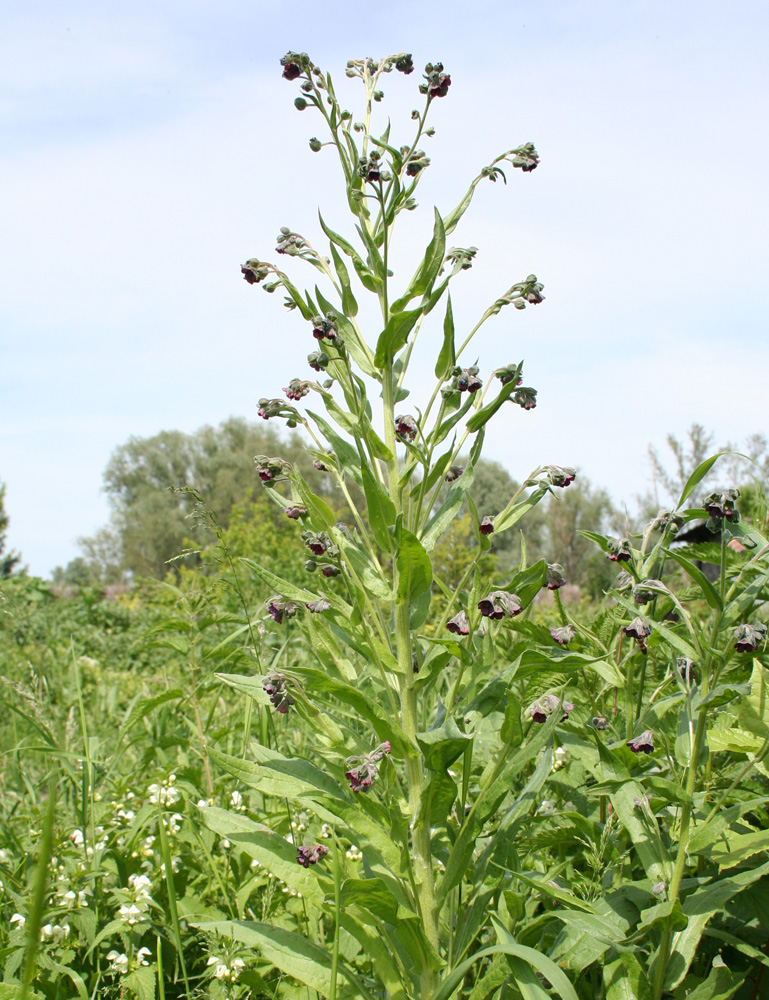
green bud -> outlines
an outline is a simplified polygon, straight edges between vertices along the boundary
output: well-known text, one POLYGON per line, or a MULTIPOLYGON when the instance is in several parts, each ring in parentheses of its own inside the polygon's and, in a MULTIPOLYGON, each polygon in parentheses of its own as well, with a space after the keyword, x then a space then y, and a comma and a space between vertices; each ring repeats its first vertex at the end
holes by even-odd
POLYGON ((306 100, 301 97, 297 97, 294 102, 294 105, 297 110, 301 111, 305 110, 308 105, 306 100))
POLYGON ((317 152, 321 150, 322 144, 318 138, 314 137, 309 140, 309 144, 310 148, 313 152, 317 152))

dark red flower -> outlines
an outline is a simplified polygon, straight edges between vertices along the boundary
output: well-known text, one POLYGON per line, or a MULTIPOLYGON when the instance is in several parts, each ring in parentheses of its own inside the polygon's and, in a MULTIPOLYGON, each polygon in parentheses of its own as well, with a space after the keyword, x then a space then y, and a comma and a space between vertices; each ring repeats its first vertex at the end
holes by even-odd
POLYGON ((477 604, 482 616, 497 620, 507 617, 513 617, 522 611, 521 599, 516 595, 501 590, 491 592, 477 604))
POLYGON ((528 710, 530 716, 533 721, 540 724, 545 722, 550 715, 560 707, 564 714, 562 716, 561 721, 566 720, 570 712, 574 709, 574 705, 564 700, 563 703, 556 695, 548 694, 542 697, 531 705, 528 710))
POLYGON ((465 636, 469 634, 469 627, 467 617, 465 611, 461 611, 446 623, 446 628, 451 632, 458 635, 465 636))
POLYGON ((487 536, 494 532, 494 525, 491 517, 487 516, 480 522, 479 529, 480 533, 487 536))
POLYGON ((301 846, 297 848, 297 862, 305 868, 309 868, 310 864, 315 864, 328 854, 328 848, 322 845, 315 845, 311 847, 305 846, 301 846))
POLYGON ((628 741, 626 745, 635 753, 641 752, 647 754, 652 753, 654 748, 653 741, 654 738, 652 730, 646 730, 638 736, 628 741))

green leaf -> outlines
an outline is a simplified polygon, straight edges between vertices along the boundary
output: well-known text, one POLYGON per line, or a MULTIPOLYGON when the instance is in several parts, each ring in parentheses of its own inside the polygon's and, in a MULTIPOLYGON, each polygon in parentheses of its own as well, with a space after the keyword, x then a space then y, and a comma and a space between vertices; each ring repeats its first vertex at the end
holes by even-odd
MULTIPOLYGON (((324 948, 293 932, 280 927, 249 921, 217 921, 196 924, 204 932, 229 938, 244 944, 253 949, 288 976, 298 980, 327 998, 331 996, 331 973, 332 963, 331 954, 324 948)), ((359 993, 361 997, 371 1000, 371 996, 364 986, 341 961, 339 970, 359 993)))
POLYGON ((364 491, 367 505, 369 523, 377 543, 385 552, 392 548, 392 537, 389 527, 394 526, 396 518, 396 509, 393 501, 374 477, 367 463, 362 462, 361 466, 364 491))
POLYGON ((521 601, 522 606, 528 606, 545 583, 547 575, 547 562, 541 558, 526 569, 515 574, 512 578, 502 589, 508 592, 517 594, 521 601))
POLYGON ((246 557, 241 557, 241 562, 246 566, 275 593, 289 600, 305 603, 318 600, 318 595, 299 587, 295 584, 276 575, 254 560, 246 557))
POLYGON ((722 609, 723 605, 719 595, 711 582, 705 575, 696 565, 676 551, 667 548, 663 551, 679 564, 701 590, 704 597, 710 607, 717 610, 722 609))
POLYGON ((354 905, 348 905, 343 910, 340 917, 340 926, 356 939, 363 950, 369 957, 378 977, 380 978, 390 1000, 408 1000, 408 995, 404 987, 400 972, 386 940, 381 933, 379 923, 373 923, 368 912, 360 912, 354 905))
POLYGON ((422 265, 415 281, 409 290, 410 297, 414 296, 423 295, 430 290, 443 262, 446 244, 446 235, 442 219, 436 207, 434 213, 434 230, 432 239, 425 252, 422 265))
POLYGON ((742 698, 737 713, 737 717, 741 727, 749 732, 759 736, 763 739, 769 735, 769 690, 767 685, 765 669, 757 658, 753 658, 753 664, 750 682, 750 695, 742 698))
MULTIPOLYGON (((391 891, 381 878, 372 878, 362 879, 348 878, 341 884, 340 901, 343 910, 349 905, 357 904, 367 910, 378 918, 394 923, 398 921, 398 903, 391 891)), ((412 913, 412 918, 417 916, 412 913)))
POLYGON ((384 329, 380 335, 377 344, 375 358, 375 364, 377 368, 382 369, 389 363, 393 361, 397 353, 405 346, 409 334, 422 314, 422 309, 415 309, 392 314, 384 329))
POLYGON ((414 534, 403 526, 403 521, 400 517, 396 524, 395 535, 397 548, 396 563, 398 574, 397 596, 401 600, 409 602, 429 591, 432 583, 432 568, 429 556, 420 542, 414 534))
POLYGON ((243 783, 264 793, 293 799, 301 796, 312 797, 321 793, 337 798, 345 797, 341 786, 323 771, 308 761, 301 758, 288 758, 255 742, 250 748, 258 760, 252 761, 230 756, 212 747, 207 748, 211 760, 243 783))
POLYGON ((611 962, 603 966, 603 980, 606 993, 606 1000, 651 1000, 651 992, 647 974, 634 954, 627 951, 611 962))
POLYGON ((506 512, 502 518, 498 517, 494 519, 494 533, 497 534, 510 528, 522 517, 538 503, 546 494, 548 490, 542 489, 535 489, 523 500, 513 506, 506 512))
POLYGON ((154 968, 150 967, 137 967, 122 980, 121 984, 121 988, 132 993, 136 998, 136 1000, 155 1000, 156 976, 154 968))
POLYGON ((440 537, 460 511, 466 492, 472 484, 474 476, 474 464, 468 464, 463 473, 450 487, 444 501, 436 512, 427 523, 421 537, 422 544, 426 552, 431 552, 440 537))
POLYGON ((274 875, 315 905, 321 906, 324 896, 324 892, 318 877, 326 872, 303 868, 297 862, 297 849, 283 837, 266 827, 251 820, 244 816, 215 807, 207 807, 199 810, 200 819, 209 830, 225 838, 274 875))
POLYGON ((356 317, 358 310, 358 306, 351 289, 349 274, 345 265, 333 243, 330 248, 334 264, 340 283, 342 290, 342 306, 345 314, 349 317, 356 317))
POLYGON ((360 466, 360 458, 356 448, 338 434, 325 419, 307 409, 308 415, 312 418, 335 453, 339 463, 339 471, 348 474, 362 487, 362 478, 360 466))
POLYGON ((446 380, 456 363, 455 354, 455 330, 450 293, 447 298, 447 305, 443 328, 444 339, 435 367, 435 374, 438 379, 446 380))
POLYGON ((449 716, 440 727, 417 734, 417 741, 423 752, 426 767, 434 771, 444 771, 464 752, 468 742, 472 741, 473 736, 462 732, 458 727, 453 717, 449 716))
POLYGON ((471 434, 481 429, 502 406, 517 388, 516 381, 511 381, 503 386, 495 399, 478 410, 467 422, 467 429, 471 434))
POLYGON ((326 692, 336 697, 355 712, 370 722, 380 742, 389 739, 394 756, 401 757, 409 755, 413 752, 410 741, 391 712, 385 711, 371 695, 357 686, 351 685, 330 676, 326 672, 308 668, 296 671, 305 681, 309 690, 326 692))
POLYGON ((729 1000, 734 994, 745 982, 745 975, 739 971, 732 972, 726 965, 720 956, 716 956, 713 960, 713 965, 707 978, 687 994, 687 1000, 729 1000))
POLYGON ((264 689, 261 678, 241 675, 222 673, 215 673, 216 677, 234 689, 249 696, 252 700, 261 705, 270 706, 270 701, 264 689))
POLYGON ((721 452, 707 459, 696 468, 687 481, 677 504, 677 509, 681 507, 702 480, 707 474, 718 459, 728 452, 721 452))
POLYGON ((147 716, 159 706, 173 700, 183 697, 184 693, 181 688, 174 688, 147 699, 142 699, 135 703, 126 717, 121 727, 122 732, 126 733, 139 721, 147 716))

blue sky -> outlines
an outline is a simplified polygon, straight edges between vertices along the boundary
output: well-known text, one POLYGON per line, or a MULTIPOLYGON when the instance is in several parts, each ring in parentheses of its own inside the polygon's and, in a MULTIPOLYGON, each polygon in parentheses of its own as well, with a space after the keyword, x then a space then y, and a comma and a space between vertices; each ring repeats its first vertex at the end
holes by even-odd
MULTIPOLYGON (((0 52, 0 249, 0 478, 6 481, 11 543, 40 575, 77 554, 76 539, 97 529, 108 517, 100 476, 113 448, 131 436, 218 423, 233 413, 255 418, 255 402, 305 372, 294 361, 308 351, 306 326, 240 277, 238 264, 251 255, 269 259, 281 224, 316 237, 318 204, 337 230, 347 226, 332 159, 306 148, 319 123, 291 107, 296 88, 280 79, 279 57, 288 49, 304 50, 342 81, 346 58, 411 50, 417 66, 440 58, 454 79, 448 98, 435 106, 432 164, 419 190, 422 212, 408 218, 400 244, 404 273, 429 236, 432 204, 450 210, 479 168, 504 149, 532 139, 543 157, 536 173, 482 188, 454 241, 481 250, 454 303, 460 324, 469 323, 512 282, 534 271, 546 286, 543 306, 496 318, 477 343, 486 370, 525 356, 527 380, 540 390, 540 406, 530 415, 511 407, 489 437, 487 453, 519 477, 543 461, 572 464, 622 502, 650 488, 646 447, 699 421, 723 441, 741 443, 750 432, 769 432, 764 385, 769 358, 765 280, 769 95, 765 49, 769 17, 766 5, 669 2, 436 3, 290 5, 282 2, 6 3, 0 52)), ((407 132, 418 74, 388 78, 382 111, 407 132)), ((414 373, 415 396, 428 363, 426 355, 414 373)))

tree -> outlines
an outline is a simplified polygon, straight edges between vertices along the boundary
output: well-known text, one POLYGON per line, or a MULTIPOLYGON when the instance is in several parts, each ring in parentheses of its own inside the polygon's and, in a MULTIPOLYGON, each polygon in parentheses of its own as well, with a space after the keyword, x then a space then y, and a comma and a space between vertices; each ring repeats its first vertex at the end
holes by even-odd
MULTIPOLYGON (((214 539, 203 521, 190 518, 196 504, 193 497, 177 490, 188 485, 201 494, 210 508, 216 511, 221 526, 226 529, 234 506, 250 504, 262 495, 254 464, 256 454, 279 455, 290 462, 300 461, 302 474, 316 489, 324 490, 322 475, 300 458, 301 446, 297 436, 283 438, 272 428, 234 417, 215 427, 205 426, 190 435, 180 431, 164 431, 148 438, 132 437, 113 452, 103 476, 112 511, 110 526, 78 541, 90 571, 102 583, 116 582, 126 571, 134 576, 165 577, 170 560, 178 558, 188 542, 201 549, 214 539)), ((82 576, 83 566, 77 564, 77 575, 82 576)))
POLYGON ((10 519, 5 510, 5 498, 6 484, 0 481, 0 578, 7 578, 12 574, 21 561, 22 555, 14 550, 5 553, 7 531, 10 519))

